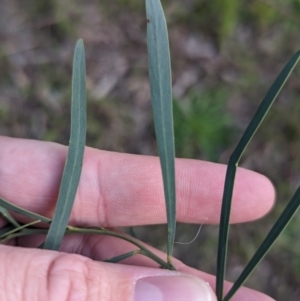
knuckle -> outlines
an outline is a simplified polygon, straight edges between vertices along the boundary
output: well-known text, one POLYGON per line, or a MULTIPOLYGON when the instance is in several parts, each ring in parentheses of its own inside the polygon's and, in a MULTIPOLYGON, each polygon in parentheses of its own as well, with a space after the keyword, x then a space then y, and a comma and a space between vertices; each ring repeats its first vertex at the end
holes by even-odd
POLYGON ((48 268, 47 275, 47 296, 46 300, 53 301, 89 301, 100 300, 100 296, 102 296, 101 300, 111 300, 106 297, 110 296, 109 287, 103 285, 105 275, 103 275, 103 270, 100 276, 92 266, 93 262, 90 260, 81 256, 72 254, 61 254, 52 260, 48 268), (101 277, 102 281, 99 281, 101 277))

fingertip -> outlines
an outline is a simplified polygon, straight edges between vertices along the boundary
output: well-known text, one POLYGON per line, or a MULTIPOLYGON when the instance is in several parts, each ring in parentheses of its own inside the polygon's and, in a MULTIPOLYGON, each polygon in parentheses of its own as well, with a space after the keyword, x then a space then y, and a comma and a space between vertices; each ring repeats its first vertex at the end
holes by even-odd
POLYGON ((234 188, 234 192, 233 196, 234 200, 237 205, 233 207, 232 214, 235 218, 231 221, 235 223, 244 222, 261 218, 269 212, 273 207, 275 203, 276 196, 276 192, 275 187, 271 181, 265 176, 256 172, 242 168, 238 168, 236 176, 236 180, 234 188), (239 211, 243 206, 244 215, 242 219, 240 220, 238 212, 234 210, 239 211))

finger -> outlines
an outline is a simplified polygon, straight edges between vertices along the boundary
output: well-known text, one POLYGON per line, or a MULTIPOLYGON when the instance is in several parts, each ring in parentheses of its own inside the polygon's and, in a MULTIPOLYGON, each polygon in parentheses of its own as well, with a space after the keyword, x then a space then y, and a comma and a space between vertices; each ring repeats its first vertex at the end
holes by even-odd
POLYGON ((69 301, 74 300, 107 301, 119 300, 126 301, 144 301, 148 300, 165 301, 178 300, 191 300, 216 301, 216 298, 208 284, 200 278, 174 271, 96 262, 83 256, 35 249, 25 249, 6 246, 0 246, 1 263, 0 268, 0 276, 1 300, 8 300, 23 301, 32 300, 69 301))
MULTIPOLYGON (((81 235, 77 235, 74 237, 66 237, 62 246, 62 249, 66 252, 76 253, 93 258, 95 260, 102 261, 134 250, 137 248, 128 242, 109 236, 100 236, 91 235, 87 236, 81 235)), ((215 284, 216 280, 215 276, 208 274, 186 265, 178 259, 173 258, 172 261, 177 270, 183 273, 196 276, 204 280, 215 290, 215 284)), ((274 301, 273 299, 260 292, 245 287, 241 287, 231 300, 234 301, 250 301, 254 300, 267 301, 274 301)), ((143 267, 160 268, 157 263, 145 256, 140 255, 136 255, 120 262, 123 264, 139 266, 143 267)), ((162 259, 166 261, 166 254, 163 252, 143 243, 148 249, 162 259)), ((228 292, 232 285, 233 284, 225 280, 224 289, 225 294, 228 292)))
MULTIPOLYGON (((63 243, 60 250, 64 252, 80 254, 98 261, 102 261, 137 249, 135 246, 128 242, 111 236, 87 235, 71 235, 64 238, 63 243)), ((215 290, 215 276, 213 276, 195 269, 187 266, 177 259, 173 258, 172 261, 177 270, 185 274, 193 275, 205 281, 215 290)), ((273 299, 259 292, 243 287, 241 287, 231 300, 234 301, 250 301, 254 300, 267 301, 274 301, 273 299)), ((159 269, 159 264, 145 256, 141 255, 135 255, 121 262, 122 264, 159 269)), ((22 246, 37 246, 42 242, 44 238, 37 239, 33 236, 28 238, 21 238, 19 241, 22 246)), ((144 246, 166 262, 166 254, 144 243, 143 244, 144 246)), ((225 293, 228 292, 233 283, 225 282, 224 287, 225 293)), ((190 299, 182 299, 186 301, 190 299)))
MULTIPOLYGON (((79 225, 110 226, 120 226, 154 224, 166 222, 164 197, 160 167, 158 158, 101 151, 87 147, 85 152, 83 169, 71 218, 71 223, 79 225)), ((37 141, 0 137, 1 146, 0 153, 0 196, 18 205, 23 206, 32 211, 51 217, 54 209, 67 152, 67 147, 56 144, 37 141)), ((199 223, 218 223, 219 219, 226 168, 226 165, 205 162, 197 160, 176 159, 177 220, 182 222, 199 223)), ((275 196, 273 187, 269 180, 263 176, 254 172, 239 168, 237 173, 233 198, 233 205, 231 217, 231 222, 235 223, 252 220, 261 217, 272 207, 275 196)))
MULTIPOLYGON (((62 247, 62 251, 80 254, 95 259, 93 260, 101 261, 132 251, 137 248, 130 243, 111 236, 81 235, 74 235, 65 237, 62 247)), ((188 266, 179 260, 173 257, 172 261, 177 270, 183 273, 196 276, 204 280, 215 290, 215 284, 216 280, 215 276, 203 272, 188 266)), ((274 301, 273 299, 260 292, 245 287, 241 287, 231 300, 234 301, 250 301, 254 300, 267 301, 274 301)), ((159 264, 145 256, 140 255, 136 255, 120 262, 123 264, 153 268, 159 268, 159 264)), ((166 254, 144 243, 143 244, 144 246, 166 262, 166 254)), ((233 284, 225 280, 224 287, 224 293, 226 294, 233 284)), ((188 300, 187 298, 182 300, 188 300)))

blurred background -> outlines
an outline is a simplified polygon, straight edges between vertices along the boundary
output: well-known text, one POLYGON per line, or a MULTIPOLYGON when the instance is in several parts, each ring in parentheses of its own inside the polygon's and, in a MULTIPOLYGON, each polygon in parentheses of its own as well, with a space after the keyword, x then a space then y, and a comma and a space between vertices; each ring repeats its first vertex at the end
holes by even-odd
MULTIPOLYGON (((88 114, 87 145, 105 150, 150 155, 157 155, 151 111, 148 78, 146 44, 146 23, 144 1, 138 0, 47 0, 0 0, 0 134, 10 136, 68 143, 70 127, 71 66, 74 46, 78 38, 84 38, 87 62, 88 114)), ((226 164, 230 155, 267 90, 285 63, 300 47, 299 31, 300 27, 300 0, 164 0, 163 4, 169 29, 173 73, 174 109, 177 157, 197 158, 226 164)), ((263 173, 271 179, 277 190, 277 204, 267 217, 256 222, 231 226, 227 279, 235 280, 269 230, 300 183, 300 100, 300 68, 297 67, 242 159, 241 166, 263 173)), ((300 300, 300 239, 299 235, 300 217, 297 213, 293 220, 248 281, 247 285, 268 294, 277 300, 300 300)), ((215 273, 218 226, 203 226, 195 242, 187 245, 176 245, 174 255, 190 265, 210 273, 215 273)), ((165 246, 165 226, 136 228, 139 237, 162 250, 165 246)), ((200 226, 179 224, 177 241, 186 242, 192 240, 200 226)))

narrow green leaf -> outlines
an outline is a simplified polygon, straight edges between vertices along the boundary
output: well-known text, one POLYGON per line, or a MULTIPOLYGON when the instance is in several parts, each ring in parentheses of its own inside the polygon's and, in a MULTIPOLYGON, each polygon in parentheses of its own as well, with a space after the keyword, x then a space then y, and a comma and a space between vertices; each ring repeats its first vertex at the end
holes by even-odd
POLYGON ((24 209, 9 202, 1 198, 0 199, 0 205, 8 210, 12 211, 19 214, 35 220, 40 220, 47 223, 51 222, 51 219, 48 218, 30 211, 24 209))
POLYGON ((46 238, 44 248, 46 249, 57 250, 59 249, 66 229, 73 205, 78 186, 82 168, 83 158, 86 136, 86 79, 84 47, 82 40, 79 40, 76 45, 73 63, 72 92, 71 126, 71 132, 68 153, 66 162, 60 187, 58 199, 53 219, 46 238))
MULTIPOLYGON (((6 241, 10 240, 17 237, 27 236, 32 235, 47 234, 48 230, 49 229, 35 228, 23 228, 22 231, 18 232, 11 233, 10 235, 5 235, 5 237, 1 239, 0 238, 0 243, 2 243, 6 241)), ((39 221, 35 221, 31 223, 30 224, 30 225, 27 224, 27 227, 36 223, 41 222, 39 221)))
POLYGON ((7 209, 1 206, 0 207, 0 212, 7 221, 8 221, 17 228, 18 227, 20 227, 20 225, 11 215, 7 210, 7 209))
POLYGON ((37 221, 33 221, 27 224, 25 224, 17 228, 12 229, 12 230, 2 234, 0 237, 1 240, 7 240, 11 238, 9 237, 15 233, 20 232, 25 228, 27 228, 31 226, 41 222, 41 220, 35 220, 37 221))
POLYGON ((176 207, 175 184, 175 169, 174 165, 175 157, 172 103, 171 69, 168 36, 166 23, 162 7, 159 0, 146 0, 147 28, 147 37, 148 59, 150 84, 152 104, 154 119, 154 123, 159 155, 162 169, 167 216, 168 230, 168 237, 167 248, 168 262, 171 262, 171 256, 175 239, 176 223, 176 207))
POLYGON ((275 241, 289 223, 291 219, 299 208, 300 204, 300 188, 299 186, 294 195, 268 234, 247 265, 230 290, 225 297, 223 301, 229 301, 230 299, 243 284, 252 272, 257 265, 264 257, 269 250, 271 248, 275 241))
POLYGON ((105 260, 104 261, 104 262, 117 263, 128 258, 138 254, 140 254, 140 250, 133 250, 135 251, 131 251, 118 256, 116 256, 112 258, 105 260))
POLYGON ((236 170, 240 159, 244 151, 262 122, 275 100, 279 94, 290 75, 299 61, 300 57, 300 51, 298 51, 288 62, 282 70, 274 82, 261 103, 234 151, 231 156, 228 165, 225 182, 221 213, 219 232, 218 252, 217 259, 217 268, 216 291, 218 300, 221 301, 223 297, 223 285, 225 276, 229 226, 229 221, 231 209, 232 194, 233 190, 236 170))

